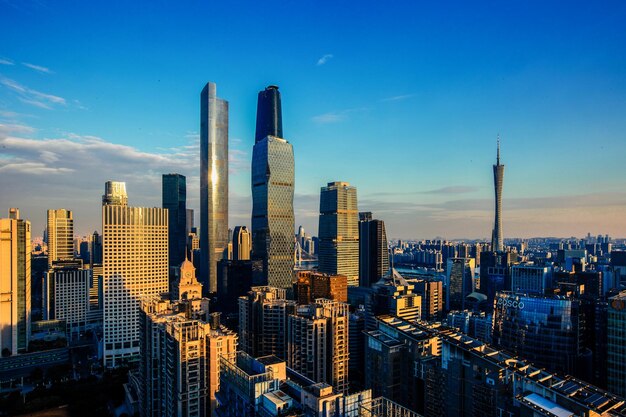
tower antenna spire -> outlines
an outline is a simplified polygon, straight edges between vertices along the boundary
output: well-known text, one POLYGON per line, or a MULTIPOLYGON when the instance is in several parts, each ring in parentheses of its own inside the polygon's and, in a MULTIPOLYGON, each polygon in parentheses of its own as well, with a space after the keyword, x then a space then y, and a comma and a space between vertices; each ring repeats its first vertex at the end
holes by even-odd
POLYGON ((500 139, 499 134, 498 132, 497 139, 497 165, 500 165, 500 139))

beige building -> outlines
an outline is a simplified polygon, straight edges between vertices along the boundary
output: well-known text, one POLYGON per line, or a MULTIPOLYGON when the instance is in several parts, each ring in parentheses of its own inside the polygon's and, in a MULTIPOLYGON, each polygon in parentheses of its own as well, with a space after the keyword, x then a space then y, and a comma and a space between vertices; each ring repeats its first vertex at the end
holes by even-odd
POLYGON ((149 296, 158 296, 168 292, 168 214, 167 209, 130 207, 126 205, 125 185, 108 182, 103 199, 102 216, 103 224, 103 293, 104 363, 106 367, 115 367, 139 354, 139 298, 149 296))
POLYGON ((30 222, 19 218, 19 210, 12 207, 9 211, 9 218, 0 219, 0 348, 2 356, 12 355, 25 352, 28 348, 31 320, 31 226, 30 222))
POLYGON ((53 262, 59 260, 68 260, 74 258, 74 232, 73 215, 72 211, 64 209, 52 209, 47 211, 47 232, 48 254, 48 266, 51 267, 53 262))
POLYGON ((234 358, 237 346, 237 337, 235 333, 220 324, 219 313, 208 314, 208 299, 200 298, 202 286, 198 282, 188 260, 181 265, 182 276, 178 291, 180 298, 174 302, 158 297, 149 297, 141 300, 140 327, 142 353, 139 370, 130 377, 138 393, 142 416, 163 416, 202 417, 211 415, 216 406, 215 394, 219 388, 221 358, 234 358))
POLYGON ((348 389, 349 335, 349 305, 332 300, 318 299, 315 303, 305 306, 299 306, 296 315, 289 315, 287 336, 288 340, 287 357, 287 363, 290 368, 314 381, 331 384, 337 393, 346 393, 348 389))

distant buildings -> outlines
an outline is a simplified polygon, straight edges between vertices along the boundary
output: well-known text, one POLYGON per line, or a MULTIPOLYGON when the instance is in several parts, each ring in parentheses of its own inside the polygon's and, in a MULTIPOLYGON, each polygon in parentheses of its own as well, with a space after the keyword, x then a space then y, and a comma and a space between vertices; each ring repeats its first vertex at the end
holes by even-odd
POLYGON ((227 246, 229 241, 228 230, 228 158, 229 123, 228 102, 216 96, 216 84, 209 82, 201 92, 200 133, 200 248, 201 254, 200 267, 200 277, 205 293, 215 293, 217 289, 217 262, 222 259, 224 250, 227 246))
POLYGON ((332 182, 321 188, 319 226, 319 271, 334 275, 344 275, 348 278, 348 286, 359 286, 359 224, 356 188, 345 182, 332 182))
POLYGON ((473 258, 449 258, 447 261, 447 273, 446 298, 447 310, 465 310, 465 297, 474 291, 474 276, 475 262, 473 258))
POLYGON ((299 271, 294 282, 294 295, 299 305, 308 304, 319 298, 323 298, 343 302, 347 302, 347 277, 340 275, 332 275, 311 271, 299 271))
POLYGON ((263 260, 267 285, 282 288, 290 288, 293 280, 294 254, 294 233, 295 225, 293 204, 295 173, 293 147, 282 135, 281 97, 277 86, 269 86, 258 94, 257 123, 252 161, 252 224, 253 256, 263 260))
POLYGON ((182 263, 185 258, 185 252, 187 235, 186 231, 187 225, 186 192, 186 176, 179 174, 173 173, 171 174, 163 174, 162 179, 162 207, 168 210, 168 261, 170 269, 170 274, 173 275, 174 270, 182 263))
POLYGON ((124 183, 107 182, 103 199, 102 213, 103 243, 103 271, 104 361, 105 367, 115 367, 139 353, 139 297, 158 296, 168 291, 168 219, 167 210, 160 208, 143 208, 127 206, 127 197, 124 183))
POLYGON ((246 226, 236 226, 233 231, 233 255, 232 260, 250 260, 252 244, 251 234, 246 226))
POLYGON ((64 209, 58 209, 54 210, 47 210, 47 222, 48 256, 48 266, 51 267, 53 262, 59 260, 66 260, 74 258, 74 232, 73 215, 72 211, 64 209))
POLYGON ((20 218, 18 208, 10 208, 9 217, 0 219, 0 348, 2 357, 23 353, 28 350, 31 322, 31 225, 29 221, 20 218))
POLYGON ((384 221, 373 219, 370 212, 359 213, 359 286, 369 286, 376 282, 389 272, 389 251, 384 221))

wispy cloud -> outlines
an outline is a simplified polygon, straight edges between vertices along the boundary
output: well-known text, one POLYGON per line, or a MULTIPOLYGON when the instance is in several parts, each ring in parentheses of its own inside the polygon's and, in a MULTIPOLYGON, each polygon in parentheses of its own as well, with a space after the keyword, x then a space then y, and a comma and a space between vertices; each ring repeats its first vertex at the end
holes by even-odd
POLYGON ((460 194, 471 193, 479 190, 479 187, 471 186, 465 186, 459 185, 461 186, 449 186, 431 190, 427 191, 423 191, 420 193, 427 194, 460 194))
POLYGON ((66 100, 61 97, 41 92, 27 87, 11 79, 2 77, 0 79, 0 83, 17 94, 20 101, 40 108, 51 109, 56 105, 66 105, 66 100))
POLYGON ((25 62, 22 62, 22 65, 26 67, 42 73, 46 73, 49 74, 53 72, 49 69, 49 68, 33 64, 25 62))
POLYGON ((414 94, 406 94, 404 95, 400 95, 392 96, 385 98, 382 99, 381 102, 387 102, 400 101, 408 99, 414 97, 414 94))
POLYGON ((14 62, 12 60, 5 58, 0 57, 0 64, 3 65, 14 65, 14 62))
POLYGON ((351 113, 361 112, 367 110, 366 108, 352 108, 350 109, 341 110, 337 111, 333 111, 314 116, 313 115, 312 120, 316 123, 323 124, 327 124, 340 122, 347 119, 351 113))
POLYGON ((334 57, 333 54, 326 54, 319 58, 316 65, 319 66, 321 66, 325 64, 331 59, 334 57))

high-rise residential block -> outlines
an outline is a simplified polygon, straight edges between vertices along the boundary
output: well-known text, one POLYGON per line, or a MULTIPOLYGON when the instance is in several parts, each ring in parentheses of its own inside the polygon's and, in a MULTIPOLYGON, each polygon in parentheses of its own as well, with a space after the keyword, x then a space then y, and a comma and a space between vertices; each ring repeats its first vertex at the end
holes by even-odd
POLYGON ((173 173, 162 175, 162 207, 168 210, 168 253, 170 272, 181 264, 185 258, 185 252, 187 236, 186 230, 187 226, 186 191, 186 177, 180 174, 173 173))
MULTIPOLYGON (((104 363, 106 367, 115 367, 139 353, 139 298, 146 296, 158 296, 168 291, 168 214, 166 209, 132 207, 126 206, 127 198, 108 198, 105 193, 102 211, 103 267, 104 363)), ((112 188, 107 182, 106 191, 112 188)))
POLYGON ((294 233, 295 225, 293 204, 295 173, 293 147, 282 135, 281 97, 277 86, 270 86, 258 94, 257 125, 252 161, 252 225, 253 257, 264 260, 264 271, 268 285, 283 288, 290 288, 292 284, 294 263, 294 233))
POLYGON ((332 182, 321 188, 319 226, 319 271, 334 275, 344 275, 348 278, 348 286, 359 286, 359 221, 357 205, 357 189, 346 182, 332 182))
POLYGON ((297 306, 297 302, 286 299, 286 289, 271 287, 252 287, 247 295, 239 297, 238 303, 239 307, 239 338, 241 349, 253 356, 275 355, 281 358, 285 358, 287 346, 287 319, 289 315, 295 313, 297 306))
POLYGON ((50 268, 53 262, 59 260, 68 260, 74 258, 74 230, 73 215, 72 211, 64 209, 47 210, 47 227, 48 253, 48 264, 50 268))
POLYGON ((26 352, 29 344, 31 320, 31 223, 19 218, 19 210, 12 207, 9 211, 9 217, 0 219, 0 348, 2 357, 26 352))
POLYGON ((296 314, 289 315, 288 324, 287 363, 290 368, 314 381, 325 382, 331 385, 339 393, 347 393, 348 385, 349 353, 349 305, 331 300, 319 299, 314 303, 304 306, 299 306, 296 314))
POLYGON ((229 123, 228 102, 216 96, 216 84, 209 82, 201 92, 200 135, 200 243, 201 259, 200 278, 205 292, 212 293, 217 292, 217 264, 223 257, 223 253, 228 244, 228 153, 229 123))
POLYGON ((410 321, 415 321, 420 319, 422 306, 422 297, 414 292, 414 285, 405 279, 393 268, 391 276, 382 279, 373 285, 375 305, 373 307, 373 311, 375 315, 382 314, 389 314, 410 321))
POLYGON ((502 229, 502 194, 504 175, 505 165, 500 164, 500 142, 498 137, 497 152, 497 163, 493 167, 495 198, 495 213, 494 226, 492 234, 491 250, 495 252, 498 251, 503 251, 504 247, 502 229))
POLYGON ((421 296, 421 319, 428 321, 436 321, 442 318, 444 308, 444 304, 443 281, 436 279, 421 279, 417 280, 412 280, 408 281, 414 286, 414 293, 421 296))
POLYGON ((140 329, 141 355, 137 372, 132 372, 129 379, 139 393, 140 412, 142 416, 195 416, 202 417, 211 415, 216 405, 215 394, 219 387, 221 359, 231 360, 235 354, 237 346, 237 335, 220 323, 220 313, 208 314, 209 300, 202 297, 202 286, 197 280, 194 267, 188 259, 180 265, 180 279, 174 286, 174 302, 159 296, 141 298, 140 329))
POLYGON ((446 289, 446 298, 447 310, 465 310, 465 298, 474 291, 474 278, 475 262, 473 258, 450 258, 447 260, 446 289))
POLYGON ((251 255, 252 239, 251 234, 246 226, 235 226, 233 233, 233 241, 232 239, 233 246, 233 260, 249 260, 251 255))
POLYGON ((365 213, 359 213, 359 278, 360 286, 370 286, 384 276, 389 273, 389 251, 384 221, 371 218, 371 213, 367 212, 365 213))

